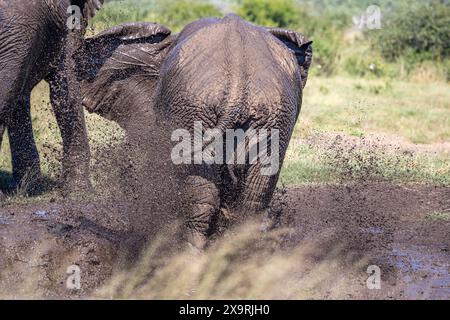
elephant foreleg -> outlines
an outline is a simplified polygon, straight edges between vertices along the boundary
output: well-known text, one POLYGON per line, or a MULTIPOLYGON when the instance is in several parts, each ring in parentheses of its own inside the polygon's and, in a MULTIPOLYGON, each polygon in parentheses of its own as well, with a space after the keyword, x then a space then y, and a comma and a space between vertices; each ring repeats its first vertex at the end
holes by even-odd
POLYGON ((83 108, 80 104, 69 98, 69 88, 67 75, 60 71, 50 82, 50 92, 51 102, 60 131, 63 143, 63 181, 65 189, 70 191, 91 189, 89 177, 90 151, 88 141, 83 108))
POLYGON ((8 133, 11 151, 13 172, 13 181, 16 187, 22 183, 30 183, 29 179, 33 180, 40 175, 40 163, 39 156, 33 135, 32 124, 30 109, 30 97, 29 94, 19 100, 19 104, 17 108, 15 108, 8 122, 8 133))

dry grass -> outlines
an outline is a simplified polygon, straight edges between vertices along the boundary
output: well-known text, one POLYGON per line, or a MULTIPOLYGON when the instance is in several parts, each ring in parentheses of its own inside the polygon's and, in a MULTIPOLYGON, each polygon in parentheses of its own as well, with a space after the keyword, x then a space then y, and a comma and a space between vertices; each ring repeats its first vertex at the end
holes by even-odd
POLYGON ((361 284, 366 276, 364 268, 368 262, 363 258, 349 265, 345 261, 345 255, 338 246, 325 252, 319 243, 307 242, 288 248, 282 248, 281 242, 289 236, 289 230, 278 230, 263 234, 259 232, 257 224, 247 224, 228 236, 217 242, 204 252, 195 252, 190 249, 174 254, 161 254, 160 247, 164 245, 164 240, 150 246, 138 264, 130 270, 121 271, 112 277, 111 281, 95 294, 94 298, 119 299, 292 299, 345 298, 363 288, 361 284))
MULTIPOLYGON (((32 249, 20 252, 20 261, 16 260, 10 265, 3 264, 0 273, 0 298, 27 299, 58 298, 58 293, 67 298, 110 299, 174 299, 178 300, 219 299, 343 299, 367 295, 369 292, 365 285, 367 278, 366 268, 369 264, 369 259, 350 255, 337 244, 330 245, 333 237, 331 234, 321 234, 313 240, 306 240, 295 245, 287 245, 291 233, 291 229, 281 229, 264 233, 260 232, 258 223, 248 223, 219 240, 203 253, 188 247, 184 250, 174 249, 174 243, 170 236, 161 237, 150 245, 136 264, 130 269, 118 268, 106 282, 92 291, 84 291, 73 295, 65 289, 63 280, 67 278, 63 266, 70 265, 71 254, 60 250, 61 266, 56 270, 51 270, 44 261, 48 254, 55 251, 55 243, 42 238, 32 249)), ((82 277, 82 286, 86 285, 82 277)))

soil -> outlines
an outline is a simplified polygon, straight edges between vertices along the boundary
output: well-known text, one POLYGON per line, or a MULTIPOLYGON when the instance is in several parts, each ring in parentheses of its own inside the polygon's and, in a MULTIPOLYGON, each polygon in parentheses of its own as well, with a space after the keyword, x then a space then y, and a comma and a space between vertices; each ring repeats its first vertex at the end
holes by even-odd
MULTIPOLYGON (((368 265, 378 265, 381 270, 381 290, 368 290, 363 279, 367 279, 366 269, 356 276, 347 298, 392 299, 450 299, 450 221, 437 215, 450 213, 450 188, 426 186, 399 186, 386 183, 355 183, 351 184, 310 186, 286 190, 283 199, 284 210, 280 223, 290 226, 293 231, 285 241, 286 245, 307 239, 317 239, 325 235, 321 250, 317 254, 318 260, 329 251, 330 246, 339 243, 343 249, 342 259, 348 259, 349 265, 361 257, 366 257, 368 265)), ((45 297, 50 298, 77 298, 90 296, 109 278, 116 268, 125 268, 136 259, 145 236, 135 228, 129 216, 125 214, 130 208, 124 204, 102 202, 88 203, 68 202, 62 203, 51 202, 36 204, 12 204, 0 206, 0 296, 19 298, 45 297), (71 265, 78 265, 83 273, 83 286, 79 292, 66 289, 67 270, 71 265), (29 291, 33 287, 39 291, 29 291)))
POLYGON ((289 215, 296 231, 292 238, 309 238, 314 239, 321 235, 330 234, 327 245, 343 245, 342 257, 351 257, 349 263, 363 257, 368 260, 359 274, 355 275, 355 282, 365 281, 368 277, 366 267, 370 265, 379 266, 381 270, 382 290, 368 290, 365 283, 354 283, 353 292, 348 292, 348 298, 391 299, 450 299, 450 220, 434 218, 435 214, 450 213, 450 188, 423 186, 400 186, 384 183, 363 183, 334 186, 323 186, 294 189, 288 191, 289 215))

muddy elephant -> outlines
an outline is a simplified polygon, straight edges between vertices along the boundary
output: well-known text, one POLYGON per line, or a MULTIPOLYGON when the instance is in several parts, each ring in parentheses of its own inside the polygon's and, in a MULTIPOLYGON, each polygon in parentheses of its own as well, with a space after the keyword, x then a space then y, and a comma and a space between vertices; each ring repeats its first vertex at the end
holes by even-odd
POLYGON ((83 112, 79 97, 80 93, 79 83, 76 81, 73 54, 80 43, 88 21, 102 5, 103 0, 0 0, 0 136, 3 137, 3 129, 7 128, 11 147, 14 185, 19 185, 31 172, 40 176, 40 162, 33 135, 30 111, 30 93, 34 86, 42 80, 46 80, 50 86, 50 99, 62 137, 64 154, 63 161, 63 179, 66 190, 71 190, 89 187, 89 164, 90 154, 83 112))
POLYGON ((153 121, 170 129, 167 133, 173 140, 172 160, 188 171, 185 177, 193 209, 188 216, 186 223, 191 234, 191 243, 200 247, 223 226, 252 214, 267 212, 272 197, 279 177, 280 170, 292 133, 300 112, 302 97, 312 59, 312 42, 301 34, 293 31, 255 26, 234 15, 229 15, 222 19, 209 18, 190 23, 180 34, 171 36, 169 30, 162 26, 150 24, 129 24, 116 27, 89 40, 85 49, 86 55, 91 57, 91 64, 85 63, 86 68, 82 77, 83 102, 87 109, 127 125, 132 117, 143 120, 144 125, 153 121), (275 170, 266 170, 271 163, 266 161, 257 161, 249 155, 259 155, 265 143, 266 159, 276 157, 278 161, 275 170), (239 141, 233 133, 252 133, 239 141), (181 147, 180 138, 191 138, 190 142, 181 147), (102 56, 97 53, 99 46, 104 48, 102 56), (238 157, 243 154, 245 161, 237 162, 238 157), (200 134, 205 134, 201 140, 195 139, 200 134))

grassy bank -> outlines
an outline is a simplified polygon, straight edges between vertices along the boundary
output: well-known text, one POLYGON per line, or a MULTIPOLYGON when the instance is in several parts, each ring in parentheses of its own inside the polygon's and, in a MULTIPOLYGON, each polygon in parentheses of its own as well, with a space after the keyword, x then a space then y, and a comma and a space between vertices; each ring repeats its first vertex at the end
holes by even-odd
POLYGON ((426 84, 376 79, 357 79, 344 77, 322 78, 315 77, 311 80, 306 88, 302 112, 287 157, 282 175, 282 181, 289 185, 337 181, 343 178, 358 179, 367 178, 387 180, 402 183, 431 183, 441 185, 450 185, 450 97, 449 84, 436 82, 426 84))

